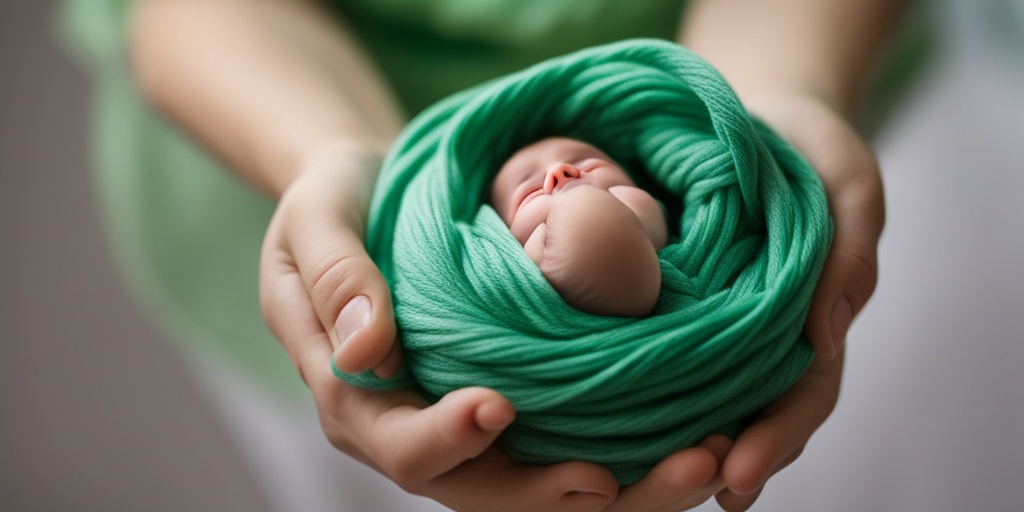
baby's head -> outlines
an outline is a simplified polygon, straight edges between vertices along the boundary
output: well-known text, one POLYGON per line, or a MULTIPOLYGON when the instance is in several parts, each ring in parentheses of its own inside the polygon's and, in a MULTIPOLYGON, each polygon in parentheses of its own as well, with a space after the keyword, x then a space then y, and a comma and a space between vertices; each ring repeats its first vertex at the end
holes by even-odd
POLYGON ((577 140, 565 138, 548 138, 530 145, 515 153, 502 167, 492 185, 492 204, 531 259, 537 264, 546 278, 567 303, 580 310, 601 315, 640 317, 649 314, 657 301, 661 284, 660 264, 655 252, 667 243, 667 225, 661 205, 645 191, 637 187, 623 169, 596 147, 577 140))

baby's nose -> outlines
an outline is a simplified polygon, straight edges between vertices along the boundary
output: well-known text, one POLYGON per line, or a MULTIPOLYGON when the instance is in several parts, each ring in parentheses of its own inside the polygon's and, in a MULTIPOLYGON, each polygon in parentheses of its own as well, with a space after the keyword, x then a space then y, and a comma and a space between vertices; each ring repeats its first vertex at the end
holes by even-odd
POLYGON ((563 186, 569 181, 579 178, 581 173, 579 169, 572 165, 565 163, 561 163, 553 166, 547 172, 544 183, 544 190, 547 195, 563 186))

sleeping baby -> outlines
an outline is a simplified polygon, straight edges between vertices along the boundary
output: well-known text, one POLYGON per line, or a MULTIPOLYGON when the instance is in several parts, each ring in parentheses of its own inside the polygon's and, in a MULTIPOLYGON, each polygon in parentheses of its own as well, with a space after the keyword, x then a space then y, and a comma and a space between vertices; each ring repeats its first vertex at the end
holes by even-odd
POLYGON ((661 285, 660 263, 656 252, 667 244, 667 225, 663 208, 652 196, 636 185, 626 172, 607 155, 592 145, 574 139, 554 137, 531 144, 518 151, 503 165, 492 184, 491 203, 529 256, 552 286, 570 306, 588 313, 613 316, 642 317, 651 313, 658 298, 661 285))

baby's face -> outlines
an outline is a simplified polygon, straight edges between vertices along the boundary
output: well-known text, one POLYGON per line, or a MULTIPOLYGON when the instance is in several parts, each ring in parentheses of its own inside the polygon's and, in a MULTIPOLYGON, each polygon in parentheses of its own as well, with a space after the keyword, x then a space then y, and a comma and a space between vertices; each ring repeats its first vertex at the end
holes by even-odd
POLYGON ((492 203, 515 237, 523 246, 534 245, 528 243, 532 237, 542 236, 549 216, 559 207, 561 196, 578 187, 589 187, 605 191, 632 211, 641 222, 656 249, 664 247, 667 237, 667 228, 661 206, 645 191, 637 187, 623 169, 613 162, 611 158, 595 147, 580 141, 566 138, 549 138, 526 147, 514 154, 500 170, 492 185, 492 203))

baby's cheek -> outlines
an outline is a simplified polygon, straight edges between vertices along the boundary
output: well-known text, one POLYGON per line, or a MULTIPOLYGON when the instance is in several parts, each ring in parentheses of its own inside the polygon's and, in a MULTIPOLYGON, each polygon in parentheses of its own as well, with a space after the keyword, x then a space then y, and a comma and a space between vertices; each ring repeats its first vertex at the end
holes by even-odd
POLYGON ((649 194, 640 188, 627 186, 610 187, 609 192, 626 205, 638 218, 644 227, 656 250, 663 248, 667 243, 668 233, 664 211, 659 203, 649 194))

